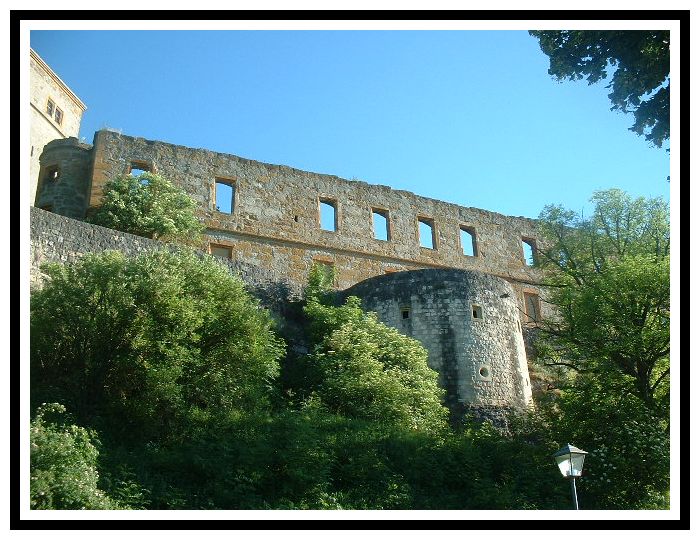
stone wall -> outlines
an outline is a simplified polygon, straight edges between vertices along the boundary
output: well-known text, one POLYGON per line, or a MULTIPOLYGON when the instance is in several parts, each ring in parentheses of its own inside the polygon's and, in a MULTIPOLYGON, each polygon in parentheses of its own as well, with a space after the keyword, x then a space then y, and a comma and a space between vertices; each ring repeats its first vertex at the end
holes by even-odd
POLYGON ((440 374, 440 383, 446 389, 448 406, 456 417, 460 417, 468 407, 499 409, 514 407, 525 408, 531 404, 532 397, 518 304, 514 289, 503 279, 476 271, 429 269, 410 272, 401 272, 365 280, 343 292, 342 297, 353 295, 361 298, 364 309, 376 312, 381 321, 420 341, 429 352, 429 365, 440 374))
MULTIPOLYGON (((37 208, 31 207, 30 212, 30 280, 32 288, 40 287, 43 277, 40 266, 47 262, 71 263, 88 253, 99 253, 109 250, 117 250, 129 256, 133 256, 155 250, 176 249, 176 247, 162 242, 141 237, 86 223, 37 208)), ((298 297, 301 293, 300 287, 288 281, 284 275, 272 275, 267 267, 240 261, 229 260, 220 258, 219 262, 227 266, 244 280, 251 290, 269 306, 274 306, 291 298, 298 297)))
MULTIPOLYGON (((524 313, 524 292, 540 294, 537 284, 539 272, 525 263, 522 246, 523 237, 537 242, 536 220, 510 216, 436 200, 383 186, 258 162, 230 155, 127 136, 111 131, 98 131, 90 151, 89 178, 70 178, 71 174, 61 172, 62 182, 73 185, 77 191, 87 189, 85 197, 89 206, 99 205, 105 183, 112 177, 129 172, 132 167, 161 173, 182 188, 198 202, 199 216, 206 225, 207 238, 212 246, 229 250, 234 260, 267 267, 271 275, 283 276, 291 283, 303 286, 315 261, 335 266, 338 276, 336 286, 342 290, 368 278, 397 271, 427 268, 454 268, 479 271, 505 278, 515 288, 520 310, 524 313), (223 203, 216 201, 216 182, 233 186, 233 208, 230 213, 218 210, 223 203), (332 202, 336 210, 336 231, 321 228, 320 202, 332 202), (389 238, 385 241, 374 237, 372 211, 382 212, 388 219, 389 238), (418 220, 430 221, 433 225, 435 249, 420 247, 418 220), (460 237, 462 227, 474 234, 475 255, 465 255, 460 237)), ((47 150, 43 162, 53 155, 47 150)))

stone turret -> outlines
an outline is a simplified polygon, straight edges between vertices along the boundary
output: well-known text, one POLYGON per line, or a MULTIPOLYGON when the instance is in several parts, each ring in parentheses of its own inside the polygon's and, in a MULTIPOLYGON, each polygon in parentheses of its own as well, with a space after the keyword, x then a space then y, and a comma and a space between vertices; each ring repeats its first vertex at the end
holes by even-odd
POLYGON ((533 403, 517 296, 512 286, 502 278, 476 271, 448 269, 426 269, 394 273, 367 279, 344 291, 341 296, 359 296, 366 310, 377 312, 379 320, 420 341, 429 352, 429 365, 440 374, 440 382, 446 391, 447 404, 455 418, 461 418, 465 411, 472 410, 483 416, 494 416, 494 412, 527 408, 533 403))
POLYGON ((79 142, 77 138, 71 137, 64 139, 57 139, 46 144, 40 158, 39 184, 37 190, 37 206, 65 216, 80 219, 85 217, 89 195, 89 183, 91 175, 92 161, 92 145, 79 142))

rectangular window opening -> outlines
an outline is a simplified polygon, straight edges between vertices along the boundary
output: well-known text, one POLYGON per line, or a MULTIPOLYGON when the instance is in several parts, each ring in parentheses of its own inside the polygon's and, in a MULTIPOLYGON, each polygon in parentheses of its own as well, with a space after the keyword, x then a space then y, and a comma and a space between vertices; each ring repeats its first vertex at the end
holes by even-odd
POLYGON ((374 232, 374 238, 383 241, 389 241, 390 239, 389 221, 388 212, 384 210, 372 209, 372 216, 374 232))
POLYGON ((460 239, 463 253, 466 256, 476 257, 477 253, 476 236, 474 228, 465 226, 460 226, 460 239))
POLYGON ((522 238, 522 243, 523 255, 525 262, 526 266, 534 266, 536 261, 536 243, 534 239, 522 238))
MULTIPOLYGON (((147 162, 137 161, 132 161, 129 165, 128 174, 136 178, 141 177, 144 173, 151 172, 151 166, 147 162)), ((139 181, 143 186, 148 184, 147 178, 143 178, 139 181)))
POLYGON ((235 191, 235 185, 233 182, 220 180, 216 180, 215 185, 215 210, 222 213, 232 214, 234 209, 235 191))
POLYGON ((436 243, 434 221, 428 218, 418 218, 420 246, 429 249, 436 249, 436 243))
POLYGON ((524 295, 525 308, 525 312, 529 321, 534 322, 539 322, 541 318, 540 309, 540 300, 538 295, 533 293, 529 293, 525 292, 524 295))
POLYGON ((405 320, 410 319, 410 307, 406 306, 404 306, 400 308, 401 316, 402 320, 405 320))
POLYGON ((55 108, 55 103, 49 98, 47 102, 46 111, 46 112, 50 117, 54 117, 53 116, 55 108))
POLYGON ((330 199, 319 198, 319 213, 320 229, 333 232, 337 231, 337 201, 330 199))
POLYGON ((483 319, 483 311, 481 306, 474 304, 472 306, 472 318, 475 319, 483 319))
POLYGON ((57 124, 61 125, 62 123, 63 116, 63 112, 60 108, 56 107, 55 112, 55 120, 57 124))
POLYGON ((211 255, 228 259, 232 259, 232 247, 223 245, 215 244, 210 244, 209 249, 211 255))

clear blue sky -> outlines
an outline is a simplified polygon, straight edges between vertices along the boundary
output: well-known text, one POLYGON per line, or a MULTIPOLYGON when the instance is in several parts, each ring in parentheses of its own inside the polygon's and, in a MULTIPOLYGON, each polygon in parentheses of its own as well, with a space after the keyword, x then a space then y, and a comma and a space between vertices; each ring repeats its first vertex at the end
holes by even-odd
POLYGON ((124 134, 238 155, 250 159, 389 186, 438 199, 513 215, 536 217, 546 204, 562 204, 571 209, 589 211, 588 199, 594 190, 618 187, 636 196, 669 198, 669 155, 628 130, 633 117, 611 111, 604 84, 589 86, 584 82, 557 83, 547 74, 548 59, 525 31, 31 31, 31 45, 87 106, 80 134, 90 143, 96 130, 107 127, 121 130, 124 134))

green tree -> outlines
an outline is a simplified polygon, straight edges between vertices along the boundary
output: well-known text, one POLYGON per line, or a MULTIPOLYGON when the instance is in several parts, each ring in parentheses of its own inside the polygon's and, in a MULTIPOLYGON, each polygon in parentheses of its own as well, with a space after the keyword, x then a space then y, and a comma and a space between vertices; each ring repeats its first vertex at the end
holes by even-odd
POLYGON ((190 251, 175 252, 153 252, 130 259, 117 252, 86 256, 72 266, 50 265, 44 269, 50 278, 42 289, 33 293, 30 301, 31 321, 31 364, 32 398, 34 402, 57 401, 66 404, 82 425, 91 426, 124 440, 164 441, 183 436, 186 427, 245 410, 254 411, 268 406, 273 395, 272 384, 278 372, 283 345, 274 335, 272 319, 246 291, 242 281, 209 256, 199 257, 190 251))
POLYGON ((595 192, 592 200, 595 204, 593 216, 588 220, 560 207, 547 206, 540 215, 541 233, 547 241, 545 249, 540 250, 538 260, 546 275, 544 284, 549 286, 548 301, 557 307, 557 315, 540 323, 540 355, 547 363, 567 366, 581 372, 594 372, 622 390, 631 391, 648 407, 666 409, 668 397, 670 334, 670 282, 668 205, 658 199, 633 199, 619 190, 595 192))
POLYGON ((442 404, 444 391, 437 385, 438 374, 427 365, 427 352, 419 342, 378 321, 376 314, 362 311, 359 298, 350 297, 342 307, 323 302, 323 284, 329 280, 318 271, 318 276, 313 272, 307 292, 307 303, 304 310, 308 318, 313 349, 309 366, 317 375, 308 379, 319 381, 312 391, 331 412, 352 418, 373 420, 414 429, 440 430, 446 426, 447 410, 442 404))
POLYGON ((197 242, 203 227, 195 215, 196 202, 182 190, 172 185, 170 181, 157 174, 146 172, 138 176, 126 175, 119 176, 111 180, 106 184, 101 204, 87 219, 92 223, 125 232, 154 239, 173 240, 192 243, 197 242))
POLYGON ((607 78, 609 69, 614 68, 608 88, 612 109, 633 114, 635 121, 630 130, 645 136, 647 140, 659 147, 670 138, 670 85, 669 81, 670 63, 669 43, 671 34, 668 30, 648 31, 627 30, 621 31, 564 31, 530 31, 531 35, 538 39, 541 49, 550 59, 549 74, 559 80, 575 80, 586 79, 590 85, 607 78))
POLYGON ((98 488, 98 478, 97 463, 99 442, 94 432, 78 426, 66 423, 60 416, 65 412, 65 407, 55 403, 40 406, 31 424, 30 447, 30 508, 35 509, 113 509, 119 507, 105 492, 98 488))
POLYGON ((590 451, 585 461, 584 474, 578 483, 580 504, 587 509, 647 509, 668 508, 668 495, 670 476, 670 447, 668 434, 666 430, 667 420, 652 413, 646 404, 633 393, 619 390, 614 383, 614 377, 600 377, 590 374, 580 374, 573 385, 565 389, 557 403, 557 409, 550 412, 553 435, 558 441, 559 447, 573 440, 577 446, 590 451))
POLYGON ((595 193, 591 199, 595 206, 592 218, 583 218, 561 207, 547 206, 540 215, 540 227, 548 246, 540 251, 538 260, 546 275, 545 284, 550 286, 548 301, 557 307, 557 315, 541 322, 539 328, 545 340, 540 340, 540 354, 548 363, 568 366, 579 371, 596 372, 602 376, 621 375, 609 379, 611 383, 633 392, 650 408, 665 407, 668 399, 670 336, 670 270, 669 255, 670 237, 668 205, 660 199, 633 199, 622 191, 614 189, 595 193))

